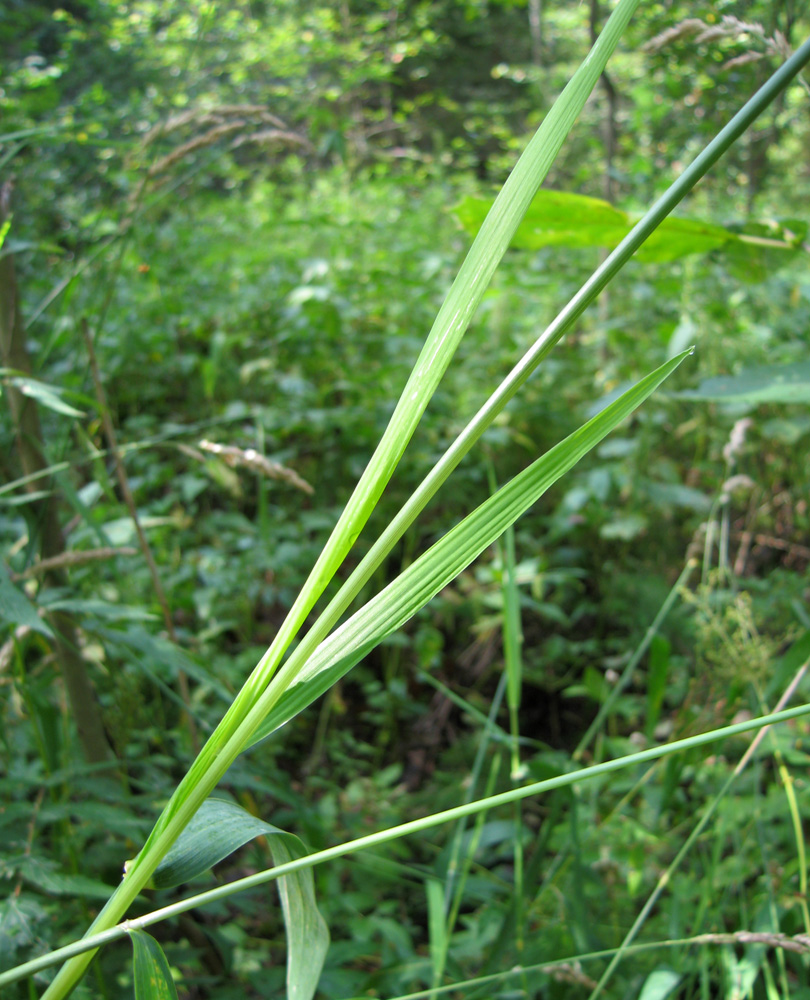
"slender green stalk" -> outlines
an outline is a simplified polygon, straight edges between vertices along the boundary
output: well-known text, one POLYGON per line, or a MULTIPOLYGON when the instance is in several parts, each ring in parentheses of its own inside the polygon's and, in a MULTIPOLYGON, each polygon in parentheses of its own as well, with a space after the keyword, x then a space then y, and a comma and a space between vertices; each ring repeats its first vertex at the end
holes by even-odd
POLYGON ((594 737, 599 730, 621 692, 628 686, 638 666, 678 597, 697 565, 696 559, 689 559, 661 606, 653 621, 625 667, 619 679, 600 708, 595 718, 579 742, 572 756, 575 761, 581 760, 594 737))
POLYGON ((522 682, 522 664, 521 649, 523 640, 520 611, 520 601, 516 578, 516 564, 514 527, 510 526, 504 534, 504 543, 502 547, 504 566, 504 581, 503 585, 504 613, 503 633, 505 666, 507 675, 507 700, 510 716, 510 730, 512 741, 511 777, 514 782, 520 780, 521 765, 519 751, 520 728, 519 723, 519 711, 521 702, 522 682))
MULTIPOLYGON (((440 937, 441 946, 434 962, 433 979, 433 986, 438 987, 444 974, 451 936, 456 926, 467 880, 480 840, 487 811, 482 811, 477 814, 472 833, 469 840, 456 884, 449 912, 444 917, 443 931, 440 937)), ((495 756, 492 760, 485 790, 485 798, 491 797, 500 767, 500 756, 495 756)))
MULTIPOLYGON (((519 713, 522 689, 522 664, 521 649, 523 640, 520 609, 520 598, 516 576, 515 531, 513 525, 505 532, 499 548, 502 566, 502 583, 501 587, 503 608, 502 629, 505 673, 507 680, 507 698, 510 726, 510 778, 514 784, 520 783, 522 776, 520 753, 520 736, 519 713)), ((519 800, 512 805, 514 830, 513 842, 515 945, 518 956, 522 954, 524 946, 523 926, 524 922, 524 866, 522 805, 519 800)), ((491 492, 496 491, 495 467, 488 461, 488 476, 491 492)))
MULTIPOLYGON (((670 884, 673 876, 706 827, 721 802, 752 758, 756 750, 768 731, 768 724, 762 727, 725 782, 668 867, 660 877, 655 888, 645 903, 623 941, 611 960, 590 996, 590 1000, 596 1000, 627 951, 666 887, 670 884)), ((778 710, 792 698, 802 677, 810 665, 809 658, 799 669, 790 684, 779 699, 776 714, 781 714, 778 710)))
POLYGON ((570 772, 458 806, 347 842, 297 859, 194 896, 101 931, 0 974, 0 988, 67 959, 90 952, 125 935, 132 929, 141 929, 204 905, 224 899, 234 894, 264 885, 285 875, 370 848, 462 818, 561 788, 573 786, 590 779, 687 750, 810 715, 810 703, 654 747, 576 771, 570 772))
MULTIPOLYGON (((494 721, 500 709, 506 687, 506 677, 504 673, 501 677, 490 707, 489 716, 484 718, 485 730, 480 740, 467 785, 465 796, 465 802, 473 801, 490 741, 500 731, 494 721)), ((456 894, 455 889, 459 871, 459 861, 463 836, 466 829, 466 820, 462 817, 457 823, 451 842, 450 855, 445 876, 445 909, 449 910, 456 894)))
MULTIPOLYGON (((519 784, 522 778, 520 754, 520 731, 519 716, 522 688, 522 665, 521 648, 523 640, 520 611, 520 599, 516 577, 515 532, 512 525, 504 534, 504 542, 502 546, 504 577, 503 587, 504 607, 503 631, 505 667, 507 675, 507 699, 510 717, 511 757, 510 778, 515 785, 519 784)), ((512 805, 514 830, 513 839, 515 942, 518 958, 522 955, 524 944, 524 867, 522 803, 517 799, 512 805)))
MULTIPOLYGON (((476 762, 482 748, 486 749, 489 739, 502 743, 511 743, 511 736, 499 725, 495 721, 505 691, 506 677, 503 673, 487 716, 467 700, 422 668, 417 668, 419 678, 431 686, 479 724, 484 727, 485 732, 481 738, 476 756, 476 762), (493 713, 492 708, 497 702, 497 706, 493 713)), ((474 785, 477 780, 477 770, 474 764, 471 773, 470 781, 474 785)))

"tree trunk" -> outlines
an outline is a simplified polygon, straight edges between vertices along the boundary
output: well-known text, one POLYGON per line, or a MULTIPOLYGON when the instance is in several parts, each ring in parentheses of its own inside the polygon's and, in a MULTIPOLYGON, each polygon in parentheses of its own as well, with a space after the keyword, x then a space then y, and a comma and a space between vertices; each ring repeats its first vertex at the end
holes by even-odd
MULTIPOLYGON (((114 756, 105 732, 96 693, 85 662, 79 653, 78 628, 72 616, 64 612, 54 612, 48 618, 54 634, 54 651, 62 676, 85 759, 90 763, 111 762, 114 756)), ((13 254, 0 256, 0 354, 4 366, 23 374, 31 372, 18 296, 13 254)), ((37 404, 13 385, 6 385, 5 389, 17 443, 18 454, 23 474, 28 476, 40 473, 47 468, 37 404)), ((58 512, 58 502, 49 476, 30 481, 27 488, 32 492, 45 491, 47 496, 29 502, 33 515, 29 522, 38 525, 40 558, 49 560, 59 556, 66 550, 58 512)), ((5 183, 0 191, 0 227, 10 215, 11 183, 5 183)), ((66 582, 64 571, 56 569, 47 574, 48 581, 55 586, 64 586, 66 582)))

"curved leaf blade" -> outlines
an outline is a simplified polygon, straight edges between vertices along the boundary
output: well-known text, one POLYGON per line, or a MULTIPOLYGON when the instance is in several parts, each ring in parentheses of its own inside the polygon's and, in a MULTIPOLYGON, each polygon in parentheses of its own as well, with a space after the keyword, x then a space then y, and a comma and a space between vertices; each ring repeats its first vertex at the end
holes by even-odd
MULTIPOLYGON (((275 866, 305 855, 306 851, 300 839, 250 814, 233 802, 210 797, 203 804, 152 875, 156 887, 176 886, 209 869, 249 841, 260 835, 266 836, 275 866)), ((316 989, 329 943, 329 931, 315 901, 314 882, 312 870, 303 870, 281 878, 278 884, 288 941, 287 984, 289 1000, 310 1000, 316 989)))
POLYGON ((155 887, 162 888, 173 887, 189 881, 212 867, 249 841, 260 835, 291 836, 247 812, 232 802, 222 799, 208 798, 155 870, 152 881, 155 887))

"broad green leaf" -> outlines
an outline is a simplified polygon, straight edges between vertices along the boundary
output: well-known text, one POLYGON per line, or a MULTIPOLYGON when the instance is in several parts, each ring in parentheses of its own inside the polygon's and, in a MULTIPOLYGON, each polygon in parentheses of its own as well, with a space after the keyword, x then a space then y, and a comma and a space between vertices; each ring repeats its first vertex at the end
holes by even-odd
MULTIPOLYGON (((543 189, 536 194, 512 240, 511 246, 515 249, 537 249, 541 247, 559 245, 574 247, 583 247, 615 245, 626 235, 630 228, 626 214, 603 200, 571 194, 562 191, 543 189)), ((470 194, 452 209, 467 233, 476 232, 492 206, 492 199, 470 194)))
POLYGON ((737 234, 720 226, 700 220, 681 217, 670 217, 663 222, 636 254, 636 259, 644 262, 657 263, 670 262, 695 253, 703 254, 718 249, 725 251, 733 245, 741 255, 745 253, 747 246, 737 234))
POLYGON ((810 362, 799 362, 791 365, 763 366, 746 370, 731 376, 718 376, 704 380, 696 389, 683 391, 674 394, 679 398, 709 401, 756 404, 767 403, 810 403, 810 362))
POLYGON ((85 415, 81 411, 71 406, 61 398, 62 390, 44 383, 28 376, 18 375, 10 375, 7 382, 17 388, 20 392, 49 409, 62 414, 75 417, 81 417, 85 415))
MULTIPOLYGON (((515 249, 535 250, 547 246, 588 247, 613 247, 626 237, 637 219, 603 200, 561 191, 543 189, 537 193, 516 232, 511 245, 515 249)), ((742 233, 700 220, 670 216, 663 221, 636 253, 637 260, 652 262, 670 262, 694 253, 705 253, 718 249, 733 251, 735 263, 751 257, 761 258, 763 249, 761 238, 755 234, 742 233)), ((464 198, 453 210, 466 232, 475 233, 492 205, 492 200, 472 195, 464 198)), ((769 231, 768 248, 771 253, 781 253, 778 263, 786 259, 786 251, 796 251, 795 233, 780 228, 769 231)))
POLYGON ((206 871, 249 841, 260 835, 270 835, 291 836, 247 812, 233 802, 209 797, 204 803, 152 875, 154 885, 161 888, 172 887, 189 881, 201 873, 206 871))
POLYGON ((153 937, 141 930, 130 930, 133 949, 134 992, 136 1000, 177 1000, 177 993, 167 960, 160 945, 153 937))
MULTIPOLYGON (((286 722, 331 686, 383 639, 397 630, 531 507, 547 489, 571 468, 652 393, 681 363, 690 352, 683 352, 646 377, 508 483, 444 536, 405 570, 402 574, 321 644, 256 730, 251 742, 255 743, 286 722)), ((274 695, 272 682, 263 700, 269 700, 274 695)))
POLYGON ((53 633, 47 624, 39 615, 35 606, 11 580, 4 564, 0 561, 0 619, 15 627, 25 625, 49 638, 53 638, 53 633))
MULTIPOLYGON (((307 853, 299 839, 248 813, 233 802, 212 798, 206 800, 154 872, 153 881, 156 887, 170 887, 186 882, 205 871, 255 837, 265 835, 275 864, 281 864, 307 853)), ((329 942, 328 929, 316 905, 312 871, 308 869, 281 878, 278 884, 287 932, 288 946, 287 976, 288 1000, 310 1000, 316 988, 329 942)))
POLYGON ((664 1000, 672 994, 682 979, 682 975, 667 967, 659 967, 649 974, 639 995, 638 1000, 664 1000))

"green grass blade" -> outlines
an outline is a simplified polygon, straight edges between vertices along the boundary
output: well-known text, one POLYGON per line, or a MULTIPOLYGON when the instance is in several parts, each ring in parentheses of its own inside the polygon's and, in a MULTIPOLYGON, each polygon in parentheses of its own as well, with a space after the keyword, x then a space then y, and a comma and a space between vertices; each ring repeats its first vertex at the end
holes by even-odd
POLYGON ((443 974, 448 946, 448 940, 444 909, 444 889, 442 884, 438 879, 429 878, 425 884, 428 917, 429 949, 431 961, 433 986, 439 985, 443 974))
POLYGON ((520 223, 638 5, 639 0, 621 0, 591 50, 545 118, 514 167, 482 225, 448 293, 380 441, 330 537, 274 641, 248 681, 253 690, 264 687, 299 628, 354 543, 380 497, 457 348, 489 284, 520 223))
MULTIPOLYGON (((474 799, 490 743, 499 730, 495 723, 504 696, 506 679, 505 673, 500 680, 491 704, 489 714, 481 720, 484 729, 479 739, 474 762, 469 775, 464 784, 466 786, 465 801, 469 802, 474 799)), ((467 827, 466 819, 462 818, 457 823, 452 837, 445 879, 445 908, 448 912, 456 896, 456 886, 459 876, 459 863, 464 835, 467 827)), ((451 701, 456 695, 449 689, 445 689, 451 701)))
POLYGON ((642 380, 508 483, 452 529, 413 563, 398 577, 320 645, 305 664, 296 650, 266 691, 245 723, 245 731, 254 719, 262 722, 251 739, 254 743, 291 718, 334 683, 381 641, 399 628, 468 565, 536 502, 539 497, 647 398, 682 362, 690 352, 684 352, 666 363, 642 380))

